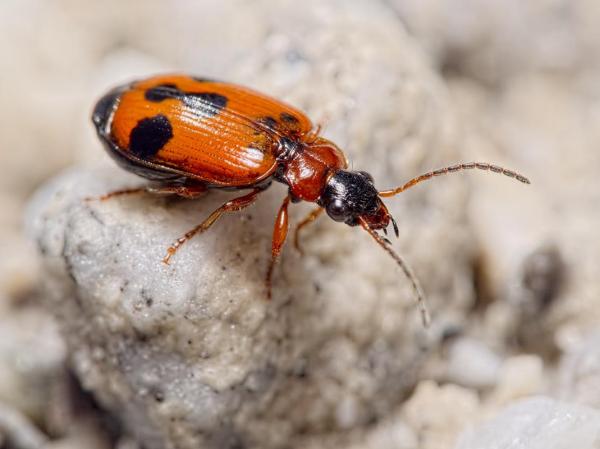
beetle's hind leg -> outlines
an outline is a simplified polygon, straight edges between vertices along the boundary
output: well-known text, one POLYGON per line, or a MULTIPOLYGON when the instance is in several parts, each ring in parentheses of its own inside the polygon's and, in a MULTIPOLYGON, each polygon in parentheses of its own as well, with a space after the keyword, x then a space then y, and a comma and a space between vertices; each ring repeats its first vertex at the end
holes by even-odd
POLYGON ((176 240, 167 250, 167 254, 163 259, 164 264, 169 264, 170 259, 184 243, 194 237, 195 235, 203 232, 210 228, 225 212, 229 212, 238 211, 247 207, 254 203, 259 195, 264 189, 264 187, 254 189, 249 193, 229 201, 228 201, 213 212, 200 224, 187 232, 181 237, 176 240))
POLYGON ((184 185, 162 186, 149 186, 145 188, 148 193, 159 195, 176 195, 188 199, 194 199, 199 197, 206 193, 208 189, 205 184, 196 184, 192 185, 184 185))
POLYGON ((139 187, 137 188, 132 188, 124 189, 113 191, 103 195, 96 197, 87 197, 83 200, 87 202, 98 201, 105 201, 109 199, 121 196, 136 194, 142 193, 147 191, 147 187, 139 187))
POLYGON ((114 191, 98 197, 89 197, 85 198, 85 202, 96 201, 105 201, 116 197, 144 193, 148 193, 158 195, 176 195, 184 198, 191 199, 197 198, 202 195, 208 190, 205 184, 195 184, 193 185, 173 185, 155 186, 151 185, 142 187, 122 189, 114 191))

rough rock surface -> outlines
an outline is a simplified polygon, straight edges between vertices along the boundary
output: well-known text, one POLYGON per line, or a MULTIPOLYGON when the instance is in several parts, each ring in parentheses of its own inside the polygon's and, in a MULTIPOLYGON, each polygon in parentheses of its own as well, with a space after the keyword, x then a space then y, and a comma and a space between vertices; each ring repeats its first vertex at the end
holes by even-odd
MULTIPOLYGON (((264 278, 275 211, 285 189, 276 185, 249 210, 224 218, 208 232, 182 247, 169 267, 160 263, 168 244, 232 195, 215 192, 196 202, 141 195, 87 203, 82 199, 142 182, 110 164, 96 170, 76 169, 57 178, 36 196, 29 213, 30 229, 44 258, 47 299, 58 319, 70 349, 73 366, 84 387, 93 392, 102 405, 120 417, 128 428, 147 448, 336 447, 347 444, 351 434, 347 430, 365 428, 394 409, 409 394, 425 355, 423 334, 409 284, 382 251, 364 233, 324 219, 304 235, 306 258, 300 259, 289 244, 275 274, 274 301, 265 302, 264 278)), ((456 140, 459 135, 445 92, 397 21, 383 8, 342 1, 324 6, 313 0, 297 11, 289 1, 275 14, 248 20, 271 32, 263 36, 268 50, 233 68, 229 74, 255 86, 272 85, 270 92, 297 104, 315 118, 327 116, 326 134, 346 150, 354 167, 371 171, 380 187, 396 185, 425 170, 456 161, 456 140), (268 84, 274 80, 294 80, 292 84, 268 84)), ((465 188, 460 177, 451 177, 388 202, 401 225, 400 241, 393 243, 413 265, 428 294, 437 325, 430 335, 432 339, 449 324, 461 323, 470 301, 468 233, 464 225, 465 188)), ((245 15, 254 13, 241 6, 245 15)), ((98 142, 93 151, 102 151, 98 142)))
POLYGON ((459 440, 456 449, 563 449, 575 448, 586 449, 597 449, 600 445, 600 413, 597 409, 554 400, 546 397, 536 397, 521 401, 508 407, 492 420, 464 434, 459 440))
POLYGON ((561 361, 559 369, 557 387, 556 385, 557 394, 560 398, 597 408, 600 408, 600 335, 596 333, 591 335, 586 339, 573 347, 571 350, 566 352, 561 361))

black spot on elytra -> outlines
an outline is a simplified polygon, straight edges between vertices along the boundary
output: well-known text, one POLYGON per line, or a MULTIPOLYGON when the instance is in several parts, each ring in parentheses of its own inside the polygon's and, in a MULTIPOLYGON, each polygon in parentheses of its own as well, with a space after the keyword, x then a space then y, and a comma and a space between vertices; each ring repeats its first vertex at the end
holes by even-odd
POLYGON ((299 123, 298 119, 294 116, 288 113, 284 112, 283 111, 280 115, 280 119, 284 122, 291 125, 296 125, 299 123))
POLYGON ((161 114, 153 117, 140 120, 130 133, 130 151, 136 156, 142 159, 149 159, 155 156, 173 136, 173 130, 168 118, 161 114))
POLYGON ((227 104, 228 100, 227 97, 217 93, 208 92, 210 93, 185 93, 181 99, 183 103, 190 108, 193 109, 196 114, 207 117, 211 117, 218 114, 227 104))
POLYGON ((173 98, 179 99, 184 95, 182 91, 179 90, 175 84, 170 83, 166 83, 151 88, 147 90, 144 95, 147 100, 153 102, 161 102, 166 99, 173 98))
POLYGON ((277 120, 271 116, 265 116, 267 117, 262 117, 257 120, 260 124, 264 125, 266 128, 274 130, 277 128, 277 120))
POLYGON ((211 117, 218 114, 227 104, 228 98, 218 93, 210 92, 195 93, 193 92, 185 92, 181 90, 174 84, 166 83, 147 89, 144 95, 147 100, 153 102, 161 102, 167 99, 175 99, 179 100, 186 106, 193 110, 196 115, 203 117, 211 117))

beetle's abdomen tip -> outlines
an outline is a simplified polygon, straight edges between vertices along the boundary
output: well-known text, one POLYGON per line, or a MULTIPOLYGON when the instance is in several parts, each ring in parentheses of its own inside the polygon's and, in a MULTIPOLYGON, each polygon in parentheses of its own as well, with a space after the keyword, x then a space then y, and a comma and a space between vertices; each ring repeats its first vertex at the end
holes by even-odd
POLYGON ((91 118, 98 132, 100 133, 106 130, 106 127, 110 120, 115 110, 122 93, 129 88, 129 84, 123 86, 117 87, 106 94, 98 100, 93 110, 91 118))

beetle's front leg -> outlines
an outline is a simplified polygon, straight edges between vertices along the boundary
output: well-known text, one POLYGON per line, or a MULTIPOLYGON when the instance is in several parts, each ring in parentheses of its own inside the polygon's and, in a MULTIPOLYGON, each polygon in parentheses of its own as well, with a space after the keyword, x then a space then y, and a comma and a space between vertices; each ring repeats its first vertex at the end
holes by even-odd
POLYGON ((300 243, 299 237, 300 235, 300 231, 306 226, 310 224, 316 220, 321 214, 324 210, 320 205, 314 209, 296 226, 294 236, 294 245, 296 249, 300 254, 304 254, 301 248, 300 243))

